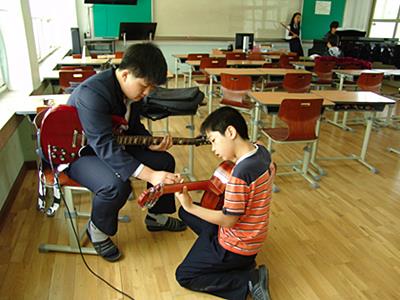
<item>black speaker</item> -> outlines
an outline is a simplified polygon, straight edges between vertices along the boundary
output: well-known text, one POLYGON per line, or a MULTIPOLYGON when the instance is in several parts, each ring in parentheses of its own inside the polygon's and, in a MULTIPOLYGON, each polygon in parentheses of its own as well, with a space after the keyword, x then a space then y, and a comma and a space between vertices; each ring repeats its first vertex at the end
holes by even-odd
POLYGON ((82 48, 80 40, 79 28, 71 28, 72 46, 72 54, 81 54, 82 50, 82 48))

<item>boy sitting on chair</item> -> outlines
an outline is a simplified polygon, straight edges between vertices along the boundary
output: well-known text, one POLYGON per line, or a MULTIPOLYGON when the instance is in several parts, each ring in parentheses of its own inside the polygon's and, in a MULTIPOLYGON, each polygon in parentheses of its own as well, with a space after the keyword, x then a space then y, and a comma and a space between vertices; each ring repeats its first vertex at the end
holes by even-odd
POLYGON ((212 145, 212 151, 223 160, 229 160, 235 163, 234 167, 226 186, 222 210, 213 210, 202 207, 193 203, 186 186, 181 193, 176 193, 176 198, 180 201, 182 206, 179 210, 179 217, 199 236, 186 257, 176 270, 176 278, 180 285, 189 289, 209 293, 227 299, 245 299, 250 292, 253 299, 270 299, 268 288, 268 270, 263 264, 257 270, 255 261, 256 255, 262 248, 263 243, 267 236, 272 188, 275 171, 270 154, 264 146, 250 143, 245 120, 238 111, 230 107, 223 107, 210 114, 202 124, 201 129, 202 133, 206 134, 212 145))

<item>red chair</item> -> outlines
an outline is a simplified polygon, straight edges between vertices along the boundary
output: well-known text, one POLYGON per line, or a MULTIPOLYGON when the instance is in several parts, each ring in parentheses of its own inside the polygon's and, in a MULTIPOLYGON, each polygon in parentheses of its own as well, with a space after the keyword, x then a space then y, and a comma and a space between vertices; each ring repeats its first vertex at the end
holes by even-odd
POLYGON ((321 115, 323 99, 315 98, 317 99, 309 99, 305 100, 301 99, 287 99, 283 100, 279 108, 278 116, 282 121, 286 123, 287 127, 277 128, 264 128, 260 131, 269 139, 268 146, 269 151, 272 151, 272 143, 287 144, 301 143, 307 145, 304 149, 304 153, 301 168, 296 165, 298 164, 288 164, 293 167, 294 172, 279 173, 276 175, 284 175, 299 174, 311 183, 312 188, 318 188, 319 185, 313 178, 308 175, 308 168, 311 156, 311 150, 313 143, 317 141, 318 137, 316 134, 316 125, 321 115))
MULTIPOLYGON (((187 57, 187 61, 201 61, 202 58, 208 58, 210 54, 206 53, 189 53, 187 57)), ((191 74, 192 78, 189 80, 191 80, 196 76, 204 76, 203 72, 201 72, 199 67, 193 66, 191 66, 192 71, 191 74)), ((189 72, 183 72, 183 79, 184 87, 186 87, 187 78, 191 77, 190 76, 189 72)), ((189 82, 189 86, 191 86, 191 82, 189 82)))
POLYGON ((227 60, 246 60, 246 53, 244 52, 228 52, 224 54, 226 55, 225 56, 227 60))
POLYGON ((250 52, 247 57, 247 60, 259 60, 264 61, 265 59, 262 53, 260 52, 250 52))
POLYGON ((82 82, 91 76, 95 75, 97 71, 91 70, 60 70, 59 75, 59 84, 62 92, 63 92, 72 85, 75 84, 82 82))
POLYGON ((122 51, 116 51, 115 54, 115 58, 118 59, 123 58, 123 56, 124 52, 122 51))
MULTIPOLYGON (((205 58, 201 58, 199 68, 201 72, 205 75, 204 70, 207 68, 226 68, 227 66, 227 59, 225 58, 217 58, 203 57, 205 58)), ((209 80, 208 76, 205 76, 205 78, 195 80, 196 85, 207 85, 209 84, 209 80)), ((214 80, 215 83, 218 80, 214 80)))
MULTIPOLYGON (((59 205, 65 205, 64 213, 65 223, 68 234, 68 243, 64 244, 39 244, 39 252, 56 252, 79 253, 81 248, 82 253, 98 255, 93 247, 87 247, 79 246, 85 239, 86 224, 79 229, 77 218, 90 218, 90 213, 78 211, 75 204, 73 194, 75 192, 83 192, 92 193, 88 189, 83 187, 78 183, 67 176, 64 172, 60 171, 54 172, 47 163, 43 161, 42 157, 38 154, 37 158, 38 176, 38 189, 39 195, 38 210, 45 211, 48 216, 54 216, 57 211, 59 205), (53 192, 54 200, 59 195, 57 206, 53 203, 46 211, 46 203, 47 189, 53 188, 53 192), (65 201, 61 201, 61 191, 65 201), (75 231, 78 237, 78 241, 75 235, 75 231)), ((34 129, 39 137, 41 125, 44 117, 49 107, 39 107, 33 122, 34 129)), ((130 222, 129 216, 121 216, 118 221, 125 222, 130 222)), ((39 149, 40 140, 37 140, 36 149, 39 149)))
POLYGON ((357 82, 357 87, 362 90, 365 91, 369 91, 377 93, 380 93, 381 91, 382 82, 384 77, 384 73, 363 72, 358 78, 357 82))
POLYGON ((311 84, 312 77, 312 73, 286 73, 283 80, 282 87, 288 92, 298 93, 302 93, 309 92, 311 84))
POLYGON ((221 105, 228 105, 236 108, 244 112, 250 112, 253 106, 248 97, 247 94, 251 90, 252 86, 252 80, 250 76, 238 75, 227 74, 223 73, 221 76, 221 82, 222 98, 220 102, 221 105))
POLYGON ((282 54, 281 53, 280 58, 278 63, 280 68, 290 69, 294 69, 294 66, 291 64, 289 63, 292 61, 298 61, 298 55, 292 55, 282 54))
POLYGON ((329 87, 332 85, 333 79, 333 70, 336 65, 336 61, 332 61, 316 60, 313 72, 317 75, 316 79, 312 81, 312 85, 317 87, 318 89, 322 87, 329 87))

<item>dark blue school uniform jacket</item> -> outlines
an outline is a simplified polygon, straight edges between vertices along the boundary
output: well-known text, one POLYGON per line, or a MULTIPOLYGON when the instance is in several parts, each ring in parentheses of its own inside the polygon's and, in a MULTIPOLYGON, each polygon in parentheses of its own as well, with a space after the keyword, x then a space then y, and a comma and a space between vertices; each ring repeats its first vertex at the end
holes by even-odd
MULTIPOLYGON (((74 89, 68 101, 68 104, 77 108, 80 121, 82 125, 87 138, 88 143, 95 153, 122 181, 126 181, 131 176, 141 163, 132 155, 125 151, 123 146, 119 145, 116 141, 113 136, 111 116, 116 115, 124 117, 127 110, 124 100, 124 95, 115 74, 115 68, 110 68, 89 78, 74 89)), ((135 102, 131 104, 131 109, 127 134, 136 135, 150 135, 143 125, 140 121, 140 102, 135 102)))

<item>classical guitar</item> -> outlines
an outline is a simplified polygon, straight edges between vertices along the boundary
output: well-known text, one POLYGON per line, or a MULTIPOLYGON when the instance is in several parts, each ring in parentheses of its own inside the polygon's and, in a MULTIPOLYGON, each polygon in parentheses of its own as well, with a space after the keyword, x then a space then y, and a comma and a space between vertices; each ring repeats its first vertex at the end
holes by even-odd
POLYGON ((180 183, 178 184, 164 184, 162 183, 144 191, 138 198, 138 203, 140 207, 150 208, 153 207, 160 197, 164 194, 168 194, 181 191, 185 185, 189 191, 196 190, 204 190, 200 203, 201 206, 206 208, 218 210, 222 208, 224 197, 225 187, 233 168, 234 164, 229 161, 224 161, 217 168, 210 179, 201 181, 180 183))
MULTIPOLYGON (((68 105, 59 105, 48 110, 43 118, 40 129, 40 145, 44 155, 47 160, 51 160, 53 164, 64 164, 72 162, 80 157, 85 151, 87 143, 85 136, 76 108, 68 105)), ((117 143, 124 145, 147 145, 158 144, 162 141, 163 137, 144 136, 133 136, 120 134, 115 136, 117 143)), ((203 145, 211 143, 203 136, 193 138, 187 138, 173 137, 172 140, 175 145, 203 145)), ((126 120, 119 116, 113 116, 112 119, 116 134, 121 131, 116 129, 127 125, 126 120)))

